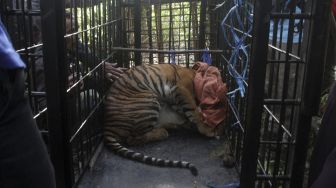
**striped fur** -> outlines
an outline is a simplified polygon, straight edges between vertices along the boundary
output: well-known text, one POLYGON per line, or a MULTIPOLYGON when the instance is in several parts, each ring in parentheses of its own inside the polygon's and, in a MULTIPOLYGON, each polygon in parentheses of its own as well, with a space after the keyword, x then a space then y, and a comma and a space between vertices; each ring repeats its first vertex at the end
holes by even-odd
POLYGON ((182 127, 196 130, 207 136, 214 136, 214 130, 204 125, 201 120, 201 115, 196 105, 193 92, 193 80, 195 73, 192 69, 184 68, 176 65, 166 64, 160 64, 158 65, 146 65, 134 67, 113 83, 106 98, 105 107, 105 122, 104 133, 106 145, 113 151, 122 156, 133 160, 156 166, 169 167, 177 167, 189 169, 193 175, 197 175, 197 170, 193 164, 183 161, 177 161, 165 160, 144 155, 130 150, 120 144, 123 143, 130 145, 137 145, 164 139, 168 137, 168 133, 166 129, 182 127))

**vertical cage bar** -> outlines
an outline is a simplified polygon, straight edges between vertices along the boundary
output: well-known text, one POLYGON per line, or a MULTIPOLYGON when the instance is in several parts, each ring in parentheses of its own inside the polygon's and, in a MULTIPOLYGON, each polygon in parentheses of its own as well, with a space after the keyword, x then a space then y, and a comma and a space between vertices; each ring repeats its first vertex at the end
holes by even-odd
MULTIPOLYGON (((191 47, 191 28, 192 24, 191 26, 192 18, 192 0, 189 0, 189 18, 188 22, 189 20, 188 25, 188 44, 187 49, 189 50, 191 47)), ((187 57, 186 67, 189 68, 190 60, 190 55, 188 52, 187 57)))
POLYGON ((64 39, 65 29, 64 16, 65 12, 63 0, 41 0, 42 28, 42 36, 44 47, 43 51, 45 63, 46 89, 47 93, 48 119, 50 132, 50 150, 51 158, 55 168, 57 188, 71 187, 71 183, 72 175, 71 171, 70 148, 68 143, 67 120, 66 90, 67 82, 67 67, 65 57, 65 43, 64 39))
MULTIPOLYGON (((148 34, 149 46, 148 44, 149 48, 149 49, 153 49, 153 45, 152 30, 152 5, 151 0, 149 0, 149 4, 146 12, 147 16, 146 15, 147 19, 148 34)), ((152 64, 153 64, 153 53, 149 53, 149 63, 152 64)))
POLYGON ((257 162, 259 143, 263 103, 266 68, 268 44, 270 17, 269 17, 272 6, 272 2, 268 1, 256 0, 254 10, 255 15, 254 16, 253 39, 252 43, 251 62, 249 77, 247 103, 246 133, 244 140, 244 145, 242 158, 241 179, 241 187, 245 188, 254 186, 256 176, 257 162))
MULTIPOLYGON (((290 69, 291 67, 289 62, 290 58, 289 54, 292 50, 293 43, 294 25, 294 18, 290 18, 292 19, 289 19, 288 28, 288 34, 286 50, 285 59, 284 77, 282 81, 282 92, 281 99, 282 103, 280 106, 280 124, 284 124, 286 120, 286 110, 288 107, 287 105, 283 104, 284 100, 288 98, 289 81, 290 73, 290 69)), ((283 150, 283 144, 281 144, 281 140, 283 139, 283 130, 281 126, 279 126, 277 132, 277 141, 274 160, 275 160, 275 165, 273 171, 272 186, 277 187, 279 186, 279 182, 276 176, 279 172, 279 170, 281 166, 281 156, 284 151, 283 150)), ((290 12, 290 14, 294 14, 292 13, 295 12, 295 6, 290 12)))
MULTIPOLYGON (((313 26, 311 30, 309 49, 307 60, 307 67, 305 77, 303 100, 300 110, 298 128, 301 134, 297 134, 297 138, 292 174, 291 187, 302 187, 304 175, 305 164, 307 156, 307 150, 311 125, 312 116, 317 114, 319 106, 319 102, 321 91, 323 74, 327 51, 328 36, 329 28, 330 0, 316 0, 313 13, 313 26)), ((314 165, 309 172, 314 172, 314 165)))
MULTIPOLYGON (((182 13, 183 17, 182 22, 183 31, 184 37, 183 35, 184 45, 184 49, 187 49, 187 38, 186 31, 187 33, 186 26, 187 28, 185 21, 186 23, 186 18, 187 16, 185 12, 185 5, 183 1, 182 6, 182 13)), ((188 58, 188 54, 185 55, 186 61, 188 58)))
MULTIPOLYGON (((172 13, 173 15, 172 10, 172 0, 169 0, 169 30, 168 49, 171 50, 172 50, 172 46, 174 46, 173 31, 173 17, 172 13)), ((171 63, 171 54, 168 54, 168 63, 171 63)), ((174 50, 174 47, 173 48, 174 50)))
MULTIPOLYGON (((198 48, 200 49, 204 49, 205 47, 205 30, 206 24, 205 26, 206 14, 207 4, 207 0, 202 0, 201 3, 200 17, 199 32, 199 41, 198 48)), ((199 59, 201 59, 201 53, 199 53, 198 58, 199 59)))
MULTIPOLYGON (((123 46, 124 39, 122 30, 123 26, 122 25, 122 21, 118 21, 117 25, 116 23, 117 32, 116 30, 117 38, 117 44, 114 44, 114 46, 123 46)), ((121 19, 122 15, 122 2, 120 1, 116 1, 116 15, 117 19, 121 19)), ((116 55, 118 64, 119 67, 123 66, 122 62, 124 62, 123 58, 123 54, 122 52, 118 52, 116 55)), ((110 53, 112 52, 108 52, 108 54, 110 53)))
MULTIPOLYGON (((134 4, 134 42, 135 48, 141 48, 141 2, 140 0, 136 0, 134 4)), ((142 64, 141 60, 142 60, 141 56, 141 52, 134 52, 135 56, 135 65, 140 65, 142 64)))

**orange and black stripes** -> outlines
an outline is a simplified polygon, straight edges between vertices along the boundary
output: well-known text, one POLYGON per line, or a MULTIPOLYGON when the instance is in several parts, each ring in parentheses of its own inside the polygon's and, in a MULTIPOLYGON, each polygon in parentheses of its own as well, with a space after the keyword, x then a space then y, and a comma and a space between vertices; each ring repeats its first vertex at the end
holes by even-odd
POLYGON ((128 149, 112 138, 108 138, 107 146, 111 148, 114 152, 123 157, 136 161, 150 165, 161 167, 183 168, 189 169, 194 176, 198 176, 198 172, 195 166, 191 163, 184 161, 179 161, 165 160, 158 158, 151 157, 135 151, 128 149))
POLYGON ((150 65, 138 66, 131 69, 123 76, 114 82, 106 98, 105 105, 105 124, 104 133, 106 144, 110 149, 119 155, 129 159, 155 166, 167 167, 184 168, 189 169, 193 175, 197 175, 197 170, 193 164, 183 161, 177 161, 165 160, 148 156, 142 154, 128 149, 118 142, 127 142, 128 137, 137 136, 141 136, 149 132, 158 126, 158 122, 162 103, 178 107, 177 112, 182 112, 184 116, 192 122, 196 122, 195 112, 195 108, 186 97, 193 98, 192 93, 185 93, 180 89, 179 80, 191 78, 195 75, 192 70, 175 65, 165 64, 159 65, 150 65))

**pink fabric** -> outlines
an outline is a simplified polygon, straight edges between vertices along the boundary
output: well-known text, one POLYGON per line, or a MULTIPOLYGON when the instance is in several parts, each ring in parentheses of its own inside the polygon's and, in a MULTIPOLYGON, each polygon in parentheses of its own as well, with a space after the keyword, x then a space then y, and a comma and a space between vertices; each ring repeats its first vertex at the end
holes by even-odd
POLYGON ((227 102, 226 98, 227 88, 225 83, 223 83, 219 70, 215 66, 210 66, 206 63, 200 62, 196 62, 193 69, 197 71, 194 79, 194 89, 196 98, 202 114, 204 123, 211 127, 215 127, 219 124, 225 120, 227 113, 227 102))

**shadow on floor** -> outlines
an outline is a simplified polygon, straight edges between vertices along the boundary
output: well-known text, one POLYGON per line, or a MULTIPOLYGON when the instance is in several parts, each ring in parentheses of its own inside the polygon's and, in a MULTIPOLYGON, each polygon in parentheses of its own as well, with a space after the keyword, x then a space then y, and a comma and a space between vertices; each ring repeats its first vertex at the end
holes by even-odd
POLYGON ((191 133, 183 131, 169 133, 170 137, 166 140, 137 147, 130 147, 134 150, 157 158, 176 160, 183 160, 191 162, 197 167, 199 174, 196 178, 186 169, 165 168, 155 167, 125 159, 118 156, 104 148, 93 168, 88 170, 84 175, 79 184, 78 188, 205 188, 207 182, 213 182, 220 187, 236 181, 238 176, 234 167, 230 169, 222 167, 222 161, 216 154, 223 144, 223 141, 219 140, 206 138, 196 133, 191 133))

